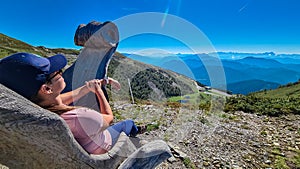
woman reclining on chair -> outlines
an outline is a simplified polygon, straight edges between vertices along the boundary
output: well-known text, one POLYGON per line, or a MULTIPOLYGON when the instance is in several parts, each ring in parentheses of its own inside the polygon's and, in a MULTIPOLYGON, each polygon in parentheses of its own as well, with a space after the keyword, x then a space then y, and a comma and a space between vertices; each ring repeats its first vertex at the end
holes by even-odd
POLYGON ((40 106, 60 115, 67 123, 75 138, 86 151, 91 154, 102 154, 111 149, 116 142, 121 132, 125 133, 129 136, 136 136, 138 129, 132 120, 127 120, 119 122, 111 126, 110 125, 113 121, 113 114, 109 104, 106 99, 101 87, 102 86, 108 83, 120 87, 119 83, 115 80, 110 78, 109 80, 97 79, 88 81, 81 87, 68 93, 60 94, 66 85, 62 76, 62 69, 66 66, 67 62, 65 56, 59 54, 48 58, 44 58, 30 53, 16 53, 0 60, 0 82, 7 87, 11 89, 40 106), (100 113, 91 109, 83 107, 68 106, 68 105, 90 92, 95 93, 99 101, 100 105, 99 104, 100 113))

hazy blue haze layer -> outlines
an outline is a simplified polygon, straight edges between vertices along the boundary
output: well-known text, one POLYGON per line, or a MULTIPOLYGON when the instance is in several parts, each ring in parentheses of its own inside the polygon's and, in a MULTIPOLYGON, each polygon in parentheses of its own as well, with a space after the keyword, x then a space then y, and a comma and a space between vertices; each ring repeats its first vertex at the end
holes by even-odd
MULTIPOLYGON (((260 53, 231 53, 219 52, 218 55, 222 63, 222 66, 226 77, 227 89, 235 93, 245 94, 266 89, 273 89, 291 82, 297 82, 300 78, 300 55, 294 54, 289 55, 285 54, 276 55, 274 52, 260 53)), ((214 57, 217 54, 197 54, 199 55, 191 54, 173 54, 161 56, 157 54, 154 56, 146 56, 135 54, 122 53, 126 56, 132 59, 157 66, 185 75, 194 79, 205 85, 211 85, 207 71, 207 69, 215 69, 221 66, 217 64, 218 58, 214 57)), ((219 86, 212 86, 217 88, 219 86)))

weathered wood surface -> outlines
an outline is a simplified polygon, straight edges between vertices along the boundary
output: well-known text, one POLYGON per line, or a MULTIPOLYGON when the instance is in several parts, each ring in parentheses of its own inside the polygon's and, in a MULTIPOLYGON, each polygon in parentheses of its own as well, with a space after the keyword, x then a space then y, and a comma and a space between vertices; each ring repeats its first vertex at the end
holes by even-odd
POLYGON ((166 143, 162 141, 153 141, 137 149, 136 147, 125 134, 122 134, 117 143, 108 153, 100 155, 90 155, 79 145, 68 128, 66 124, 58 115, 41 108, 19 95, 0 84, 0 163, 11 168, 111 168, 153 168, 167 158, 172 155, 166 143), (125 163, 120 165, 123 161, 125 163))
MULTIPOLYGON (((108 66, 113 55, 117 48, 119 39, 119 35, 117 26, 111 22, 99 23, 101 22, 90 22, 88 25, 82 24, 78 27, 75 34, 74 39, 75 44, 83 47, 76 61, 64 72, 63 76, 66 83, 66 86, 63 92, 68 92, 78 88, 82 86, 87 81, 94 79, 100 79, 107 78, 107 74, 108 66)), ((99 111, 99 107, 97 103, 97 98, 94 93, 90 93, 73 103, 74 105, 88 107, 99 111)), ((108 97, 104 86, 102 88, 108 101, 108 97)))

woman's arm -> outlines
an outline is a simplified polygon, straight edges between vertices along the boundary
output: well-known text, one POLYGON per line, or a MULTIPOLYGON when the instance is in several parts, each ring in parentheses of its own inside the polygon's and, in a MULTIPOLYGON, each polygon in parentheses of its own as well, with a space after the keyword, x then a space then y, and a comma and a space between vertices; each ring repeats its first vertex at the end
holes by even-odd
POLYGON ((87 86, 85 85, 83 86, 78 88, 72 91, 65 93, 61 94, 61 98, 63 103, 67 105, 68 105, 76 101, 91 91, 87 88, 87 86))
MULTIPOLYGON (((61 94, 61 98, 63 103, 67 105, 68 105, 76 101, 90 92, 90 91, 87 86, 87 83, 94 81, 92 80, 88 82, 87 81, 85 85, 74 90, 66 93, 61 94)), ((114 78, 108 78, 109 85, 110 83, 114 89, 119 90, 120 90, 121 86, 119 82, 118 81, 113 79, 114 78)), ((102 80, 104 81, 101 82, 103 86, 104 85, 106 81, 102 80)), ((96 80, 95 78, 94 80, 96 80)))
POLYGON ((99 107, 101 112, 100 112, 103 116, 104 119, 107 124, 111 124, 113 121, 113 114, 110 106, 101 88, 101 86, 105 84, 106 82, 106 81, 102 79, 100 80, 95 79, 88 82, 86 82, 86 85, 89 90, 90 91, 95 93, 99 101, 99 107))

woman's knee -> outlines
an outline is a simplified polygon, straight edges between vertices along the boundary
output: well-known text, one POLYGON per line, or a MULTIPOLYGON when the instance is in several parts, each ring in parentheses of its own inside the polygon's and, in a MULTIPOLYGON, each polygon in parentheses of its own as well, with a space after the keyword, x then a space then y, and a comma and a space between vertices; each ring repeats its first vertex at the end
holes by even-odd
POLYGON ((123 120, 131 123, 135 123, 134 122, 132 119, 125 119, 127 120, 123 120))
POLYGON ((133 126, 134 125, 134 121, 130 119, 125 120, 124 121, 126 124, 126 126, 133 126))

